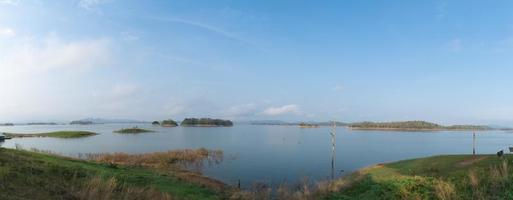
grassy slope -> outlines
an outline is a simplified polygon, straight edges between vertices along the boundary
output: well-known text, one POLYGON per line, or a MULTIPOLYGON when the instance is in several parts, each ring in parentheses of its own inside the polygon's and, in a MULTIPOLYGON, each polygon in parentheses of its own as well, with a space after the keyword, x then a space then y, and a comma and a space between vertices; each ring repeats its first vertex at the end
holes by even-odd
POLYGON ((80 187, 80 183, 86 182, 95 177, 100 177, 104 179, 115 177, 118 183, 124 187, 150 187, 162 192, 168 193, 173 197, 180 199, 220 199, 222 196, 213 190, 197 185, 179 180, 171 173, 159 172, 141 168, 136 168, 106 165, 42 154, 30 152, 0 148, 0 191, 0 199, 31 199, 35 197, 39 199, 75 199, 72 192, 73 188, 80 187))
POLYGON ((57 131, 55 132, 42 133, 30 134, 25 134, 9 133, 5 133, 6 136, 11 137, 45 137, 64 138, 78 138, 92 136, 97 135, 96 133, 85 131, 57 131))
POLYGON ((513 164, 512 166, 513 155, 508 155, 501 159, 494 155, 482 155, 474 157, 470 155, 455 155, 453 156, 438 156, 418 159, 408 160, 365 168, 347 177, 336 182, 339 192, 330 194, 326 199, 513 199, 513 164))

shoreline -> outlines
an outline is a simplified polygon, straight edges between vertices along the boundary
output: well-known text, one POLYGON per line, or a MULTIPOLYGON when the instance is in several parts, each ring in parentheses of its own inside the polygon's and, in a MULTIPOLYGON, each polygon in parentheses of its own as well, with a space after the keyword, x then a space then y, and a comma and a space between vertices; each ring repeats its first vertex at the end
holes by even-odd
POLYGON ((450 131, 471 131, 480 132, 491 131, 495 131, 495 129, 486 130, 478 129, 435 129, 429 129, 409 128, 369 128, 351 127, 346 127, 351 130, 356 130, 356 131, 360 130, 362 131, 366 130, 385 131, 429 131, 433 132, 450 131))

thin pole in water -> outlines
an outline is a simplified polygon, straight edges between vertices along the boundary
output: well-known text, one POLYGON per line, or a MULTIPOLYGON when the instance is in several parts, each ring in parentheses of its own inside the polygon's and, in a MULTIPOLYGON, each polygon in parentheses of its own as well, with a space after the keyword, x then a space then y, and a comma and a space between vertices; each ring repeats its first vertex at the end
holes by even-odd
POLYGON ((475 157, 476 153, 475 147, 476 143, 476 138, 475 131, 473 131, 473 154, 475 157))
POLYGON ((332 151, 331 168, 331 176, 332 180, 334 180, 335 174, 335 168, 334 164, 335 160, 335 156, 336 140, 336 123, 334 120, 332 123, 332 128, 330 133, 332 138, 331 137, 332 143, 332 151))

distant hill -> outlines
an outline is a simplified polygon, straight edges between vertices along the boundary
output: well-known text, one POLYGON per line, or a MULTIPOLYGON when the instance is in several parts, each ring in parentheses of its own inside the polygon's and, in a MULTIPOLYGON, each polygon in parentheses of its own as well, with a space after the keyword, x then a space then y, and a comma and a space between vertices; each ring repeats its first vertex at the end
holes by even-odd
POLYGON ((53 122, 31 122, 29 123, 25 124, 27 125, 58 125, 57 123, 53 122))
POLYGON ((355 129, 360 129, 383 130, 481 130, 493 130, 493 128, 487 126, 471 125, 458 125, 444 126, 434 123, 423 121, 403 121, 401 122, 365 122, 353 123, 349 125, 350 128, 355 129))
POLYGON ((296 124, 279 120, 259 120, 257 121, 249 121, 249 124, 254 125, 298 125, 296 124))
MULTIPOLYGON (((263 120, 259 121, 250 121, 250 124, 253 125, 282 125, 297 126, 303 124, 307 124, 317 126, 331 126, 333 122, 329 121, 325 122, 317 122, 313 121, 305 122, 288 122, 277 120, 263 120)), ((348 123, 342 122, 338 122, 337 120, 336 125, 339 126, 346 126, 350 124, 348 123)))
POLYGON ((112 119, 94 118, 84 118, 86 119, 82 119, 73 121, 76 125, 79 122, 84 122, 92 124, 108 124, 125 123, 151 123, 149 122, 136 120, 126 119, 112 119))

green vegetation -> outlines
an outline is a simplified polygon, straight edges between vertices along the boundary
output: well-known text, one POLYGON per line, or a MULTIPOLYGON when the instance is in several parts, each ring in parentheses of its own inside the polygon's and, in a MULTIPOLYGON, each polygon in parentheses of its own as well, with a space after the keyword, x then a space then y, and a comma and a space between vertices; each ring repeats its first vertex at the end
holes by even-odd
POLYGON ((513 159, 513 155, 508 155, 501 159, 494 155, 481 155, 477 156, 467 155, 454 155, 452 156, 439 156, 402 161, 388 164, 382 164, 371 167, 365 168, 347 177, 330 184, 330 191, 336 191, 326 195, 326 199, 418 199, 513 199, 513 167, 511 167, 513 159))
POLYGON ((486 126, 464 125, 443 126, 438 124, 422 121, 406 121, 404 122, 366 122, 354 123, 348 126, 351 128, 356 129, 387 130, 480 130, 478 131, 487 130, 492 130, 492 128, 486 126))
POLYGON ((51 122, 30 122, 32 123, 27 123, 27 125, 58 125, 57 123, 51 122))
POLYGON ((0 148, 0 199, 45 199, 155 199, 226 199, 223 184, 201 176, 199 174, 176 169, 159 169, 121 165, 110 163, 91 161, 86 161, 39 153, 25 151, 0 148))
POLYGON ((79 138, 93 136, 98 134, 96 133, 85 131, 55 131, 57 132, 39 133, 29 134, 9 133, 4 133, 5 136, 14 138, 33 137, 44 137, 63 138, 79 138))
POLYGON ((124 128, 113 132, 117 133, 128 134, 147 133, 149 132, 153 132, 155 131, 140 128, 136 127, 132 127, 134 128, 124 128))
POLYGON ((69 123, 72 125, 91 125, 94 123, 91 121, 87 121, 77 120, 79 121, 73 121, 69 123))
POLYGON ((182 121, 181 126, 233 126, 233 122, 229 120, 216 119, 206 118, 196 119, 198 118, 187 118, 182 121))
POLYGON ((154 121, 153 120, 152 125, 160 125, 160 122, 156 121, 154 121))
POLYGON ((481 131, 488 130, 493 130, 493 128, 487 126, 471 125, 454 125, 450 126, 444 127, 449 130, 477 130, 481 131))
POLYGON ((299 127, 302 128, 316 128, 321 127, 317 124, 313 124, 302 122, 300 124, 299 122, 299 127))
POLYGON ((168 120, 163 120, 161 123, 162 126, 165 127, 174 127, 178 126, 178 123, 175 121, 170 119, 168 120))

